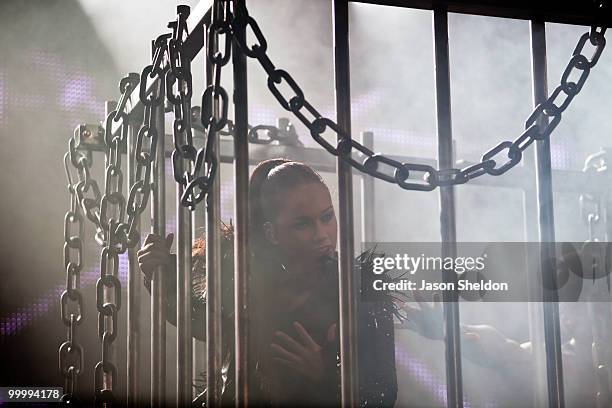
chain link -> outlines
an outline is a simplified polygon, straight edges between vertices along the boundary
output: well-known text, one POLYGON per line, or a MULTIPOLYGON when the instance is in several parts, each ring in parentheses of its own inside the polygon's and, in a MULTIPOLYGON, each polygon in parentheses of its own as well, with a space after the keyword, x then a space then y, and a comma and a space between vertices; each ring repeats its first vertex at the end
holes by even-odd
MULTIPOLYGON (((103 246, 101 254, 100 276, 96 284, 96 306, 98 313, 98 331, 102 346, 102 360, 97 364, 95 376, 99 376, 98 365, 108 368, 116 368, 108 352, 109 347, 116 336, 117 328, 117 313, 121 305, 121 284, 118 277, 119 260, 118 256, 119 252, 115 246, 117 226, 123 222, 126 210, 126 202, 123 192, 123 173, 121 167, 121 160, 122 150, 126 149, 129 124, 129 115, 125 113, 125 107, 130 94, 138 86, 139 78, 137 74, 131 74, 121 80, 119 87, 121 92, 120 100, 116 110, 111 111, 106 118, 104 140, 107 148, 105 156, 106 166, 104 186, 104 193, 100 202, 100 223, 103 233, 103 246), (115 137, 112 132, 112 122, 120 122, 120 130, 115 137), (113 257, 112 268, 109 272, 109 254, 113 257), (112 337, 108 337, 107 333, 112 333, 112 337), (112 331, 108 331, 108 327, 112 327, 112 331)), ((115 402, 113 392, 116 382, 116 378, 111 378, 110 384, 104 377, 101 382, 96 377, 95 386, 95 405, 99 406, 105 403, 115 402)))
MULTIPOLYGON (((83 253, 83 219, 79 210, 97 227, 96 240, 102 247, 99 279, 96 284, 96 305, 98 312, 98 334, 102 344, 102 359, 95 367, 95 406, 117 403, 113 390, 116 384, 117 368, 112 360, 111 347, 117 335, 118 315, 121 305, 121 284, 119 278, 119 255, 136 246, 140 240, 140 234, 137 228, 139 217, 146 207, 150 196, 152 167, 157 146, 158 134, 155 124, 154 109, 163 109, 165 90, 162 83, 170 64, 179 71, 174 80, 183 80, 188 74, 180 73, 183 68, 178 61, 171 61, 169 41, 171 34, 164 34, 155 40, 152 64, 144 68, 140 75, 133 73, 122 79, 119 85, 121 96, 116 110, 110 112, 105 121, 104 141, 106 145, 104 191, 102 192, 90 172, 93 162, 92 150, 84 152, 77 149, 82 127, 77 128, 69 143, 69 150, 63 158, 71 201, 71 209, 66 213, 64 225, 64 265, 66 269, 66 288, 61 297, 61 319, 69 329, 68 340, 61 345, 59 351, 59 370, 66 379, 64 401, 71 401, 76 390, 77 379, 83 367, 83 350, 76 340, 76 328, 82 321, 83 299, 79 290, 83 253), (127 149, 127 138, 130 116, 126 112, 126 107, 133 90, 139 85, 140 100, 145 108, 144 121, 137 135, 134 156, 136 180, 130 187, 127 202, 123 193, 123 175, 121 167, 121 152, 127 149), (76 169, 79 181, 73 181, 69 163, 76 169), (120 123, 117 135, 112 132, 113 123, 120 123), (68 311, 71 304, 74 311, 68 311)), ((190 107, 186 106, 185 111, 189 117, 190 107)), ((188 89, 184 95, 191 95, 188 89)), ((183 131, 179 123, 178 130, 183 131)))
MULTIPOLYGON (((333 120, 322 116, 309 102, 300 86, 288 72, 277 68, 267 54, 267 42, 259 26, 244 7, 226 0, 214 0, 212 22, 206 33, 207 58, 212 66, 212 81, 202 94, 201 123, 205 128, 206 140, 204 148, 198 150, 193 146, 192 123, 192 78, 189 60, 182 54, 190 7, 178 6, 177 20, 169 24, 173 33, 160 35, 155 41, 152 62, 139 74, 131 74, 119 83, 121 95, 116 109, 105 120, 106 168, 103 194, 90 172, 93 163, 92 150, 77 150, 81 126, 70 140, 64 162, 70 196, 70 209, 64 218, 64 267, 66 271, 66 287, 61 296, 61 318, 68 331, 67 339, 59 348, 59 369, 66 382, 62 401, 73 402, 78 379, 83 367, 84 351, 77 341, 77 327, 83 322, 83 299, 80 290, 80 274, 83 264, 83 214, 96 226, 96 240, 103 246, 100 263, 100 276, 96 284, 96 307, 98 311, 98 335, 102 343, 102 359, 96 365, 94 372, 96 404, 118 402, 113 394, 118 368, 112 361, 111 347, 117 336, 118 314, 121 307, 121 284, 119 278, 119 255, 139 243, 138 219, 147 206, 152 186, 152 167, 160 134, 163 142, 163 129, 156 129, 155 113, 167 98, 174 112, 173 135, 175 147, 172 157, 175 180, 184 187, 181 203, 192 210, 208 193, 219 165, 212 154, 212 144, 217 134, 233 134, 233 124, 228 118, 229 96, 221 84, 222 69, 231 58, 231 42, 236 40, 242 52, 259 63, 267 74, 268 88, 283 108, 293 113, 308 129, 313 139, 330 153, 346 161, 360 171, 408 190, 431 191, 437 187, 461 184, 485 174, 502 175, 520 162, 523 153, 534 141, 547 139, 560 122, 563 113, 582 89, 592 68, 596 65, 605 47, 605 27, 594 26, 580 38, 557 86, 546 100, 535 108, 525 123, 525 131, 513 141, 502 142, 485 153, 480 162, 462 169, 436 169, 428 165, 401 162, 373 151, 354 140, 333 120), (134 156, 136 177, 126 200, 123 194, 122 151, 126 146, 130 115, 125 112, 129 97, 139 85, 139 98, 144 107, 144 121, 137 134, 134 156), (257 43, 247 45, 247 30, 251 31, 257 43), (116 136, 112 132, 113 123, 120 123, 120 130, 116 136), (73 179, 69 164, 76 170, 78 179, 73 179)), ((294 130, 261 125, 249 128, 248 141, 259 144, 281 143, 301 145, 294 130)), ((581 198, 581 213, 589 224, 590 237, 594 239, 593 226, 600 221, 601 202, 584 194, 581 198)))
POLYGON ((189 8, 179 8, 176 22, 172 22, 173 34, 170 43, 170 55, 171 67, 166 76, 168 102, 173 106, 174 116, 173 136, 175 149, 172 155, 173 173, 176 182, 183 186, 182 205, 192 210, 208 193, 219 165, 212 153, 212 144, 216 136, 228 123, 229 98, 227 92, 221 85, 222 67, 228 63, 231 55, 231 45, 232 39, 230 2, 226 0, 215 0, 213 4, 213 15, 211 23, 206 34, 207 58, 212 67, 212 82, 204 91, 202 95, 201 122, 205 129, 206 139, 205 146, 198 150, 194 147, 191 126, 192 113, 191 109, 192 79, 189 69, 189 63, 182 54, 184 28, 189 14, 189 8), (213 106, 219 106, 219 115, 213 113, 213 106), (218 51, 222 42, 224 45, 222 51, 218 51), (176 82, 176 92, 173 91, 176 82))
POLYGON ((100 275, 96 284, 96 305, 98 312, 98 335, 102 345, 102 359, 97 364, 95 370, 95 401, 96 405, 117 403, 113 391, 116 383, 117 367, 112 361, 111 347, 117 335, 118 315, 121 305, 121 283, 119 279, 119 255, 136 246, 140 240, 140 233, 137 229, 139 217, 146 207, 150 196, 152 167, 159 137, 155 122, 155 109, 162 109, 166 89, 163 85, 170 63, 170 34, 165 34, 158 37, 154 43, 152 64, 144 68, 141 74, 131 74, 121 80, 119 88, 122 94, 117 109, 109 113, 106 120, 105 141, 107 147, 104 192, 100 204, 100 223, 104 239, 100 262, 100 275), (130 119, 129 115, 125 113, 125 101, 139 85, 139 98, 144 107, 144 121, 136 136, 136 145, 134 150, 135 180, 129 189, 128 200, 123 194, 123 174, 121 168, 121 158, 122 150, 127 151, 127 135, 130 119), (112 133, 112 122, 120 122, 121 128, 115 137, 112 133))
MULTIPOLYGON (((605 46, 605 27, 594 26, 580 38, 562 75, 560 83, 547 99, 536 107, 526 121, 524 132, 513 141, 502 142, 485 153, 479 163, 460 169, 454 168, 437 170, 432 167, 419 164, 403 163, 373 152, 348 136, 333 120, 323 117, 307 100, 303 91, 290 74, 281 69, 277 69, 267 54, 267 42, 258 25, 245 8, 241 6, 232 22, 232 28, 241 50, 246 55, 257 60, 268 75, 268 87, 281 106, 295 115, 309 130, 314 140, 330 153, 341 158, 357 169, 372 176, 409 190, 431 191, 437 187, 461 184, 485 174, 496 176, 502 175, 515 166, 521 161, 523 151, 535 141, 547 139, 561 121, 562 114, 568 107, 573 99, 581 90, 591 70, 596 64, 605 46), (251 30, 256 43, 252 45, 247 45, 245 32, 251 30), (590 44, 593 49, 590 59, 585 54, 585 49, 590 44), (290 94, 283 94, 279 86, 284 83, 289 90, 290 94), (578 79, 574 80, 569 79, 578 72, 578 79), (380 165, 386 166, 387 171, 378 169, 380 165), (420 172, 422 177, 413 177, 420 172), (336 136, 333 140, 330 133, 336 136)), ((257 143, 260 139, 254 137, 253 141, 257 143)), ((599 9, 605 5, 600 1, 599 9)))
MULTIPOLYGON (((76 186, 70 173, 69 166, 69 161, 77 168, 91 166, 91 155, 84 155, 72 148, 64 156, 64 164, 68 182, 68 189, 70 196, 70 208, 66 213, 64 220, 64 268, 66 272, 66 288, 63 292, 60 299, 60 310, 61 320, 67 328, 67 339, 59 346, 59 370, 65 380, 64 393, 60 399, 67 403, 74 402, 74 395, 77 390, 77 381, 83 366, 83 350, 76 338, 77 328, 83 321, 83 299, 80 289, 80 275, 83 264, 83 246, 84 226, 76 191, 76 186), (75 310, 69 311, 70 303, 73 303, 75 310)), ((69 147, 75 146, 72 138, 69 147)))

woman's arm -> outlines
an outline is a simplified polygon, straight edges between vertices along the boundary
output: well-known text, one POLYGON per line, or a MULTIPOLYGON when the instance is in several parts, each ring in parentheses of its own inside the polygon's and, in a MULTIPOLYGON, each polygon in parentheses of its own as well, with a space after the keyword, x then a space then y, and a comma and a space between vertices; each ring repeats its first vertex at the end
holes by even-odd
MULTIPOLYGON (((462 355, 474 363, 484 367, 513 372, 518 369, 532 366, 531 349, 504 335, 496 328, 490 325, 476 325, 460 324, 461 333, 462 355)), ((413 295, 419 307, 405 304, 403 309, 407 315, 407 320, 403 323, 404 327, 415 331, 425 337, 435 340, 443 340, 443 313, 439 298, 434 300, 433 305, 425 301, 420 293, 415 291, 413 295)))
MULTIPOLYGON (((151 291, 151 278, 154 270, 158 267, 162 267, 165 275, 166 281, 165 306, 166 310, 166 320, 175 327, 176 325, 177 304, 176 291, 176 255, 170 253, 170 249, 174 235, 170 234, 164 239, 154 234, 149 234, 146 239, 142 247, 138 252, 138 259, 140 268, 143 273, 144 284, 149 294, 151 291)), ((205 302, 203 297, 194 297, 192 292, 191 300, 192 306, 192 335, 199 340, 205 340, 205 329, 206 325, 205 302)))
POLYGON ((386 301, 365 301, 360 304, 359 341, 359 360, 360 398, 361 406, 393 407, 396 401, 398 389, 395 359, 395 346, 393 312, 393 306, 386 301))

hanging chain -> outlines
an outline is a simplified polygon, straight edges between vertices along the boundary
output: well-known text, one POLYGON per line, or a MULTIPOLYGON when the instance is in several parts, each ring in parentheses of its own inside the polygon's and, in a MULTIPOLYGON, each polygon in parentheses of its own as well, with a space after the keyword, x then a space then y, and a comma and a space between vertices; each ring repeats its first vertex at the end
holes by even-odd
MULTIPOLYGON (((130 95, 139 83, 138 74, 131 74, 121 80, 119 87, 121 95, 117 108, 108 114, 106 119, 104 141, 107 148, 105 157, 106 161, 104 192, 100 202, 100 215, 99 219, 102 230, 103 244, 101 255, 100 275, 96 284, 96 305, 98 312, 98 336, 102 343, 102 354, 101 361, 96 364, 94 375, 95 405, 112 404, 117 402, 113 392, 117 379, 117 366, 112 362, 111 347, 117 335, 118 313, 121 307, 121 283, 119 279, 119 254, 124 252, 127 247, 128 236, 127 231, 123 222, 126 210, 126 202, 123 192, 123 173, 121 167, 121 160, 122 150, 126 149, 129 124, 129 115, 124 111, 130 95), (120 132, 114 137, 111 129, 113 122, 120 122, 120 132)), ((135 244, 139 239, 132 239, 130 243, 135 244)))
MULTIPOLYGON (((152 168, 160 132, 155 125, 155 110, 162 109, 165 95, 173 107, 174 115, 173 133, 175 148, 172 157, 175 180, 184 186, 181 203, 192 210, 205 196, 209 190, 219 165, 212 154, 212 144, 216 134, 233 134, 233 123, 228 120, 229 97, 221 83, 221 70, 230 60, 232 39, 236 39, 243 53, 258 61, 268 76, 268 87, 283 108, 293 113, 309 130, 313 139, 329 152, 347 162, 360 171, 408 190, 431 191, 437 187, 461 184, 485 174, 502 175, 521 161, 522 154, 534 141, 547 139, 560 122, 563 113, 582 89, 591 70, 597 63, 605 46, 605 26, 594 26, 580 38, 561 77, 560 83, 545 101, 537 106, 527 120, 524 132, 513 141, 504 141, 485 153, 480 163, 461 169, 436 169, 427 165, 401 162, 376 153, 352 139, 332 120, 323 116, 308 102, 303 91, 289 73, 276 67, 267 54, 267 42, 257 23, 243 6, 231 14, 229 0, 214 0, 213 18, 206 35, 207 57, 212 66, 212 82, 202 94, 201 124, 205 127, 207 139, 204 148, 196 150, 193 145, 191 113, 192 80, 189 62, 182 53, 183 37, 187 30, 188 7, 179 7, 177 20, 171 24, 172 34, 161 35, 155 42, 152 64, 145 67, 140 76, 132 74, 120 82, 121 97, 116 110, 109 114, 105 124, 106 164, 104 196, 90 173, 93 162, 91 149, 84 152, 77 150, 81 128, 77 128, 64 158, 71 204, 64 221, 64 265, 66 272, 66 288, 61 296, 61 320, 67 328, 67 340, 59 347, 59 369, 66 381, 63 402, 74 401, 78 379, 83 367, 83 350, 77 340, 77 328, 83 321, 83 301, 80 289, 80 274, 83 263, 83 214, 96 226, 96 239, 102 246, 100 276, 96 285, 96 303, 98 312, 98 334, 102 344, 102 359, 96 365, 94 374, 96 405, 117 402, 113 392, 117 378, 117 367, 111 360, 111 347, 117 335, 117 316, 121 306, 121 285, 118 275, 119 255, 138 244, 141 234, 136 230, 138 218, 147 206, 152 186, 152 168), (125 109, 130 95, 138 84, 140 100, 144 107, 144 122, 137 135, 135 148, 136 180, 129 190, 128 200, 123 196, 122 149, 125 149, 130 118, 125 109), (249 27, 258 42, 250 47, 245 40, 249 27), (327 141, 323 135, 328 129, 338 137, 335 145, 327 141), (180 161, 191 163, 192 171, 178 172, 180 161), (112 123, 122 121, 118 136, 112 135, 112 123), (285 96, 279 88, 284 81, 293 94, 285 96), (409 182, 414 173, 422 173, 422 182, 409 182), (76 170, 79 180, 73 183, 69 162, 76 170), (588 58, 584 52, 587 46, 593 49, 588 58), (219 106, 219 112, 214 112, 213 106, 219 106)), ((601 218, 601 202, 595 197, 584 194, 581 198, 581 211, 589 226, 590 240, 595 240, 594 228, 601 218)), ((263 144, 287 141, 277 127, 261 125, 249 128, 249 142, 263 144)), ((605 3, 601 0, 596 6, 603 8, 605 3)))
POLYGON ((82 125, 75 129, 73 137, 69 139, 69 148, 67 153, 64 157, 65 170, 69 184, 73 188, 71 192, 75 207, 80 206, 86 216, 94 225, 96 229, 96 241, 101 244, 103 240, 102 234, 103 230, 100 221, 100 215, 101 193, 97 181, 91 177, 90 170, 93 164, 93 155, 91 150, 87 150, 87 154, 78 150, 79 140, 88 130, 84 129, 82 125), (78 177, 78 182, 72 185, 72 179, 69 168, 68 159, 72 165, 77 171, 78 177))
POLYGON ((229 102, 228 94, 221 85, 221 68, 230 61, 231 32, 229 0, 215 0, 213 4, 213 13, 212 22, 207 32, 206 39, 208 61, 212 64, 213 81, 202 94, 201 123, 205 127, 206 141, 204 147, 196 151, 193 142, 191 116, 192 78, 189 62, 182 53, 183 37, 187 32, 188 7, 178 7, 177 20, 169 25, 174 30, 168 45, 169 52, 170 68, 166 74, 166 93, 169 104, 173 106, 174 115, 173 134, 175 149, 172 155, 173 173, 176 182, 183 186, 182 205, 192 210, 206 195, 210 189, 219 165, 212 153, 212 145, 215 135, 226 126, 229 102), (225 36, 224 52, 217 52, 222 36, 225 36), (213 104, 220 106, 220 115, 213 114, 213 104))
MULTIPOLYGON (((535 141, 547 139, 560 122, 562 114, 582 88, 591 70, 596 64, 605 46, 605 27, 594 26, 579 39, 568 65, 562 75, 560 84, 550 95, 547 100, 537 106, 527 120, 525 126, 525 131, 513 141, 503 141, 482 155, 481 162, 461 169, 454 168, 438 170, 428 165, 401 162, 374 152, 348 136, 344 130, 334 121, 321 115, 307 100, 302 89, 288 72, 277 68, 267 55, 267 42, 257 23, 243 6, 236 14, 232 24, 233 32, 242 34, 234 36, 243 51, 248 57, 256 59, 268 75, 267 86, 283 108, 293 113, 309 130, 314 140, 330 153, 341 158, 357 169, 372 176, 388 182, 397 184, 407 190, 431 191, 437 187, 461 184, 485 174, 496 176, 503 174, 520 162, 523 151, 535 141), (249 27, 258 43, 250 46, 246 43, 244 34, 249 27), (334 145, 322 136, 328 129, 337 136, 337 141, 334 145), (283 82, 291 89, 292 94, 284 95, 279 88, 283 82), (583 52, 588 43, 594 48, 590 59, 583 52), (408 181, 415 174, 422 174, 422 182, 408 181), (575 73, 579 74, 577 81, 569 78, 575 73)), ((598 7, 603 8, 603 2, 599 2, 598 7)))
MULTIPOLYGON (((258 125, 254 126, 247 124, 248 133, 247 138, 249 143, 269 145, 276 142, 280 145, 304 147, 302 142, 301 142, 293 124, 291 124, 287 118, 279 118, 279 126, 269 125, 258 125)), ((225 127, 217 133, 221 136, 228 136, 235 137, 235 127, 232 120, 227 118, 225 127)), ((202 116, 200 106, 192 107, 192 116, 193 118, 202 116)), ((194 124, 194 128, 202 131, 206 131, 201 127, 194 124)))
MULTIPOLYGON (((83 299, 80 290, 80 275, 83 263, 83 243, 84 229, 83 220, 78 203, 77 192, 77 185, 86 181, 82 178, 77 184, 73 183, 69 168, 69 161, 77 168, 89 168, 91 164, 91 154, 79 153, 73 148, 75 145, 72 138, 70 144, 71 150, 64 155, 64 164, 68 182, 68 189, 70 196, 70 210, 66 213, 64 221, 64 267, 66 271, 66 288, 62 294, 60 304, 62 321, 67 328, 67 339, 59 348, 59 369, 65 380, 64 394, 61 399, 63 402, 70 403, 74 401, 74 395, 77 390, 77 380, 83 368, 83 350, 77 339, 77 326, 81 324, 83 319, 83 299), (68 311, 70 302, 75 302, 77 311, 68 311)), ((90 174, 79 171, 79 175, 90 174)))
POLYGON ((106 163, 105 191, 100 204, 100 223, 104 231, 105 243, 101 254, 100 277, 97 282, 96 289, 98 316, 98 334, 102 344, 102 358, 95 368, 94 379, 96 395, 96 404, 117 403, 113 391, 116 383, 117 369, 111 358, 111 347, 117 335, 117 316, 121 306, 121 284, 119 278, 119 255, 136 246, 140 240, 140 234, 137 228, 139 217, 145 209, 150 198, 152 165, 155 157, 159 135, 155 122, 155 109, 163 109, 164 94, 163 79, 168 69, 168 46, 169 34, 163 34, 155 40, 152 64, 144 68, 139 79, 138 74, 132 74, 121 81, 120 90, 122 94, 118 107, 107 116, 105 131, 105 143, 107 147, 106 163), (144 121, 137 134, 134 153, 135 171, 135 181, 130 187, 127 203, 122 193, 121 150, 126 147, 129 118, 125 111, 125 101, 136 87, 139 86, 139 96, 144 108, 144 121), (121 121, 120 130, 117 136, 112 135, 112 121, 121 121), (153 84, 150 90, 147 87, 150 80, 153 84), (145 143, 148 143, 149 149, 145 151, 145 143))
POLYGON ((132 74, 122 79, 119 85, 121 95, 117 108, 108 115, 105 122, 106 167, 103 194, 90 173, 93 162, 91 149, 84 152, 77 150, 78 140, 83 131, 80 127, 75 130, 75 136, 69 140, 69 150, 63 158, 71 196, 71 208, 65 218, 65 234, 64 259, 67 276, 67 288, 61 296, 61 313, 64 324, 69 327, 68 340, 60 346, 60 370, 66 379, 65 400, 71 400, 76 389, 76 381, 83 365, 82 349, 76 342, 76 328, 82 321, 83 300, 79 290, 79 273, 82 267, 83 240, 83 218, 80 213, 80 208, 96 228, 96 241, 102 245, 100 276, 96 285, 96 304, 98 312, 98 334, 102 344, 102 358, 95 368, 95 405, 117 402, 113 390, 117 374, 117 367, 111 360, 111 346, 117 335, 117 316, 121 306, 121 285, 118 272, 119 256, 129 248, 134 248, 140 240, 140 234, 137 229, 138 219, 147 206, 151 189, 151 171, 158 139, 153 110, 161 108, 164 92, 160 85, 166 72, 167 40, 171 35, 163 35, 156 40, 153 64, 146 67, 141 75, 132 74), (134 184, 130 186, 128 201, 123 194, 123 173, 121 169, 121 156, 126 144, 130 118, 125 109, 130 95, 140 82, 140 98, 145 108, 145 120, 137 135, 135 151, 136 175, 134 184), (77 171, 79 182, 73 183, 69 161, 77 171), (121 122, 119 133, 113 137, 112 126, 116 122, 121 122), (146 87, 148 78, 157 84, 149 93, 146 87), (76 303, 77 313, 68 313, 69 302, 76 303), (73 235, 72 229, 78 229, 79 235, 73 235))
POLYGON ((175 148, 172 154, 173 173, 175 181, 183 186, 183 193, 181 199, 181 204, 193 210, 207 190, 208 178, 198 178, 197 184, 191 185, 201 170, 202 163, 197 164, 198 152, 193 144, 191 107, 192 87, 192 77, 190 69, 190 61, 184 57, 182 50, 184 34, 187 34, 187 20, 190 10, 188 6, 177 6, 177 20, 168 25, 173 29, 172 37, 169 41, 169 52, 170 68, 166 74, 166 93, 169 104, 173 106, 174 117, 173 128, 173 137, 175 148), (200 194, 194 193, 196 188, 200 188, 200 194), (192 167, 194 172, 188 171, 192 167))

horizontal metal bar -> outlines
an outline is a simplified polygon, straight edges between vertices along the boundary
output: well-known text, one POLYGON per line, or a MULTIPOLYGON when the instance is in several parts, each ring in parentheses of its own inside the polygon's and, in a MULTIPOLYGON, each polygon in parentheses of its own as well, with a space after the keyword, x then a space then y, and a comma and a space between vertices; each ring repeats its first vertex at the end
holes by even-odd
POLYGON ((595 9, 591 1, 575 0, 561 3, 557 0, 542 0, 538 1, 526 0, 458 0, 450 1, 428 0, 351 0, 352 2, 431 10, 435 7, 444 7, 450 12, 481 15, 485 16, 522 19, 531 19, 535 18, 549 22, 584 25, 590 25, 596 22, 608 26, 612 25, 612 12, 609 10, 602 12, 595 9))
MULTIPOLYGON (((211 7, 214 0, 201 0, 191 12, 187 20, 187 25, 188 35, 184 41, 182 52, 185 57, 191 62, 203 47, 205 36, 204 27, 209 24, 211 16, 211 7)), ((133 111, 138 115, 142 115, 142 105, 139 98, 139 87, 136 87, 130 95, 131 105, 126 106, 125 110, 128 114, 133 111)), ((113 121, 112 126, 112 134, 117 135, 121 127, 121 123, 113 121)), ((153 80, 148 86, 147 93, 157 86, 157 80, 153 80)))
MULTIPOLYGON (((307 163, 318 171, 332 173, 336 171, 336 158, 320 148, 313 148, 283 145, 267 145, 249 144, 249 164, 255 165, 264 160, 276 157, 282 157, 307 163)), ((593 177, 582 171, 553 169, 553 188, 555 192, 566 192, 591 193, 607 191, 612 187, 612 172, 606 173, 593 177), (563 182, 555 183, 555 180, 563 180, 563 182)), ((535 177, 534 171, 524 166, 517 166, 505 174, 498 177, 485 175, 469 181, 468 185, 530 190, 534 188, 533 181, 535 177)), ((77 140, 77 148, 105 152, 104 133, 97 130, 100 125, 88 124, 82 125, 82 129, 90 134, 86 141, 77 140)), ((221 137, 220 144, 221 163, 234 163, 234 150, 232 138, 221 137)), ((420 157, 388 155, 392 159, 402 162, 408 162, 438 167, 437 160, 420 157)), ((165 138, 166 157, 170 157, 174 147, 172 135, 168 134, 165 138)), ((193 142, 196 148, 203 147, 204 143, 203 133, 195 130, 193 142)), ((455 167, 462 168, 476 164, 475 162, 459 161, 455 167)), ((363 176, 362 172, 354 171, 353 176, 363 176)))

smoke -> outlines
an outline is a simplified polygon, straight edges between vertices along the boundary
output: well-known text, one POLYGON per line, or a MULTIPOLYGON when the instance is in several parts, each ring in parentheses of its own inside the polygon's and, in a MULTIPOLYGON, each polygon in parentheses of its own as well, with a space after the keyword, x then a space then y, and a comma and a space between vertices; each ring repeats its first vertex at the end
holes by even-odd
MULTIPOLYGON (((196 0, 167 2, 82 0, 61 2, 1 2, 2 54, 11 56, 0 61, 0 117, 3 202, 1 224, 7 232, 0 246, 3 263, 2 276, 12 276, 10 283, 1 285, 2 312, 22 307, 22 298, 35 298, 64 279, 61 257, 62 218, 68 204, 61 159, 73 129, 78 123, 102 121, 103 101, 118 98, 117 81, 127 72, 139 72, 150 61, 150 41, 166 30, 166 23, 174 19, 176 4, 198 5, 196 0)), ((359 4, 350 4, 351 85, 353 138, 368 130, 374 131, 376 152, 435 160, 437 154, 432 26, 432 12, 359 4)), ((483 153, 503 140, 512 140, 520 135, 532 107, 529 21, 450 14, 449 21, 453 134, 457 160, 478 161, 483 153)), ((310 103, 324 115, 334 118, 334 85, 331 4, 330 0, 248 0, 248 8, 268 40, 268 54, 277 67, 288 71, 301 87, 310 103)), ((597 66, 593 69, 580 95, 576 97, 552 136, 553 168, 580 171, 586 156, 611 143, 608 95, 612 94, 612 54, 606 49, 597 66)), ((523 193, 518 189, 464 185, 456 188, 457 241, 525 241, 525 227, 534 228, 525 218, 523 193)), ((377 241, 440 241, 439 193, 410 192, 377 180, 374 220, 377 241)), ((406 356, 408 371, 399 370, 400 389, 415 389, 423 392, 402 392, 397 406, 439 404, 439 384, 444 382, 444 352, 442 344, 402 330, 396 338, 406 356)), ((465 323, 494 325, 506 336, 520 342, 528 340, 528 316, 525 304, 487 304, 462 304, 461 317, 465 323)), ((306 146, 317 147, 304 126, 280 107, 269 91, 264 70, 251 58, 248 63, 250 124, 274 124, 277 117, 289 116, 306 146)), ((466 395, 473 406, 484 406, 486 401, 506 401, 521 393, 515 382, 504 382, 502 374, 464 362, 466 395)), ((547 23, 548 91, 555 88, 580 35, 588 28, 547 23)), ((579 217, 578 191, 555 195, 555 227, 558 240, 579 241, 587 238, 586 229, 579 217)), ((204 58, 201 53, 194 61, 194 105, 198 105, 204 82, 204 58)), ((574 325, 571 329, 582 346, 590 340, 590 325, 574 325)), ((223 85, 232 89, 231 65, 223 71, 223 85)), ((55 372, 38 378, 38 384, 55 383, 55 372)), ((582 313, 579 306, 570 304, 563 314, 582 313)), ((53 346, 40 360, 56 361, 53 346)), ((232 188, 224 189, 224 201, 231 205, 232 188)), ((517 176, 512 170, 496 180, 507 181, 517 176)), ((566 376, 568 383, 579 384, 576 373, 566 376)), ((578 361, 583 367, 590 362, 583 352, 578 361)), ((12 344, 5 355, 24 346, 12 344)), ((64 335, 55 328, 55 344, 64 335)), ((566 179, 554 178, 555 189, 566 179)), ((93 324, 82 332, 94 333, 93 324)), ((357 223, 360 203, 355 203, 357 223)), ((361 193, 356 181, 356 199, 361 193)))

